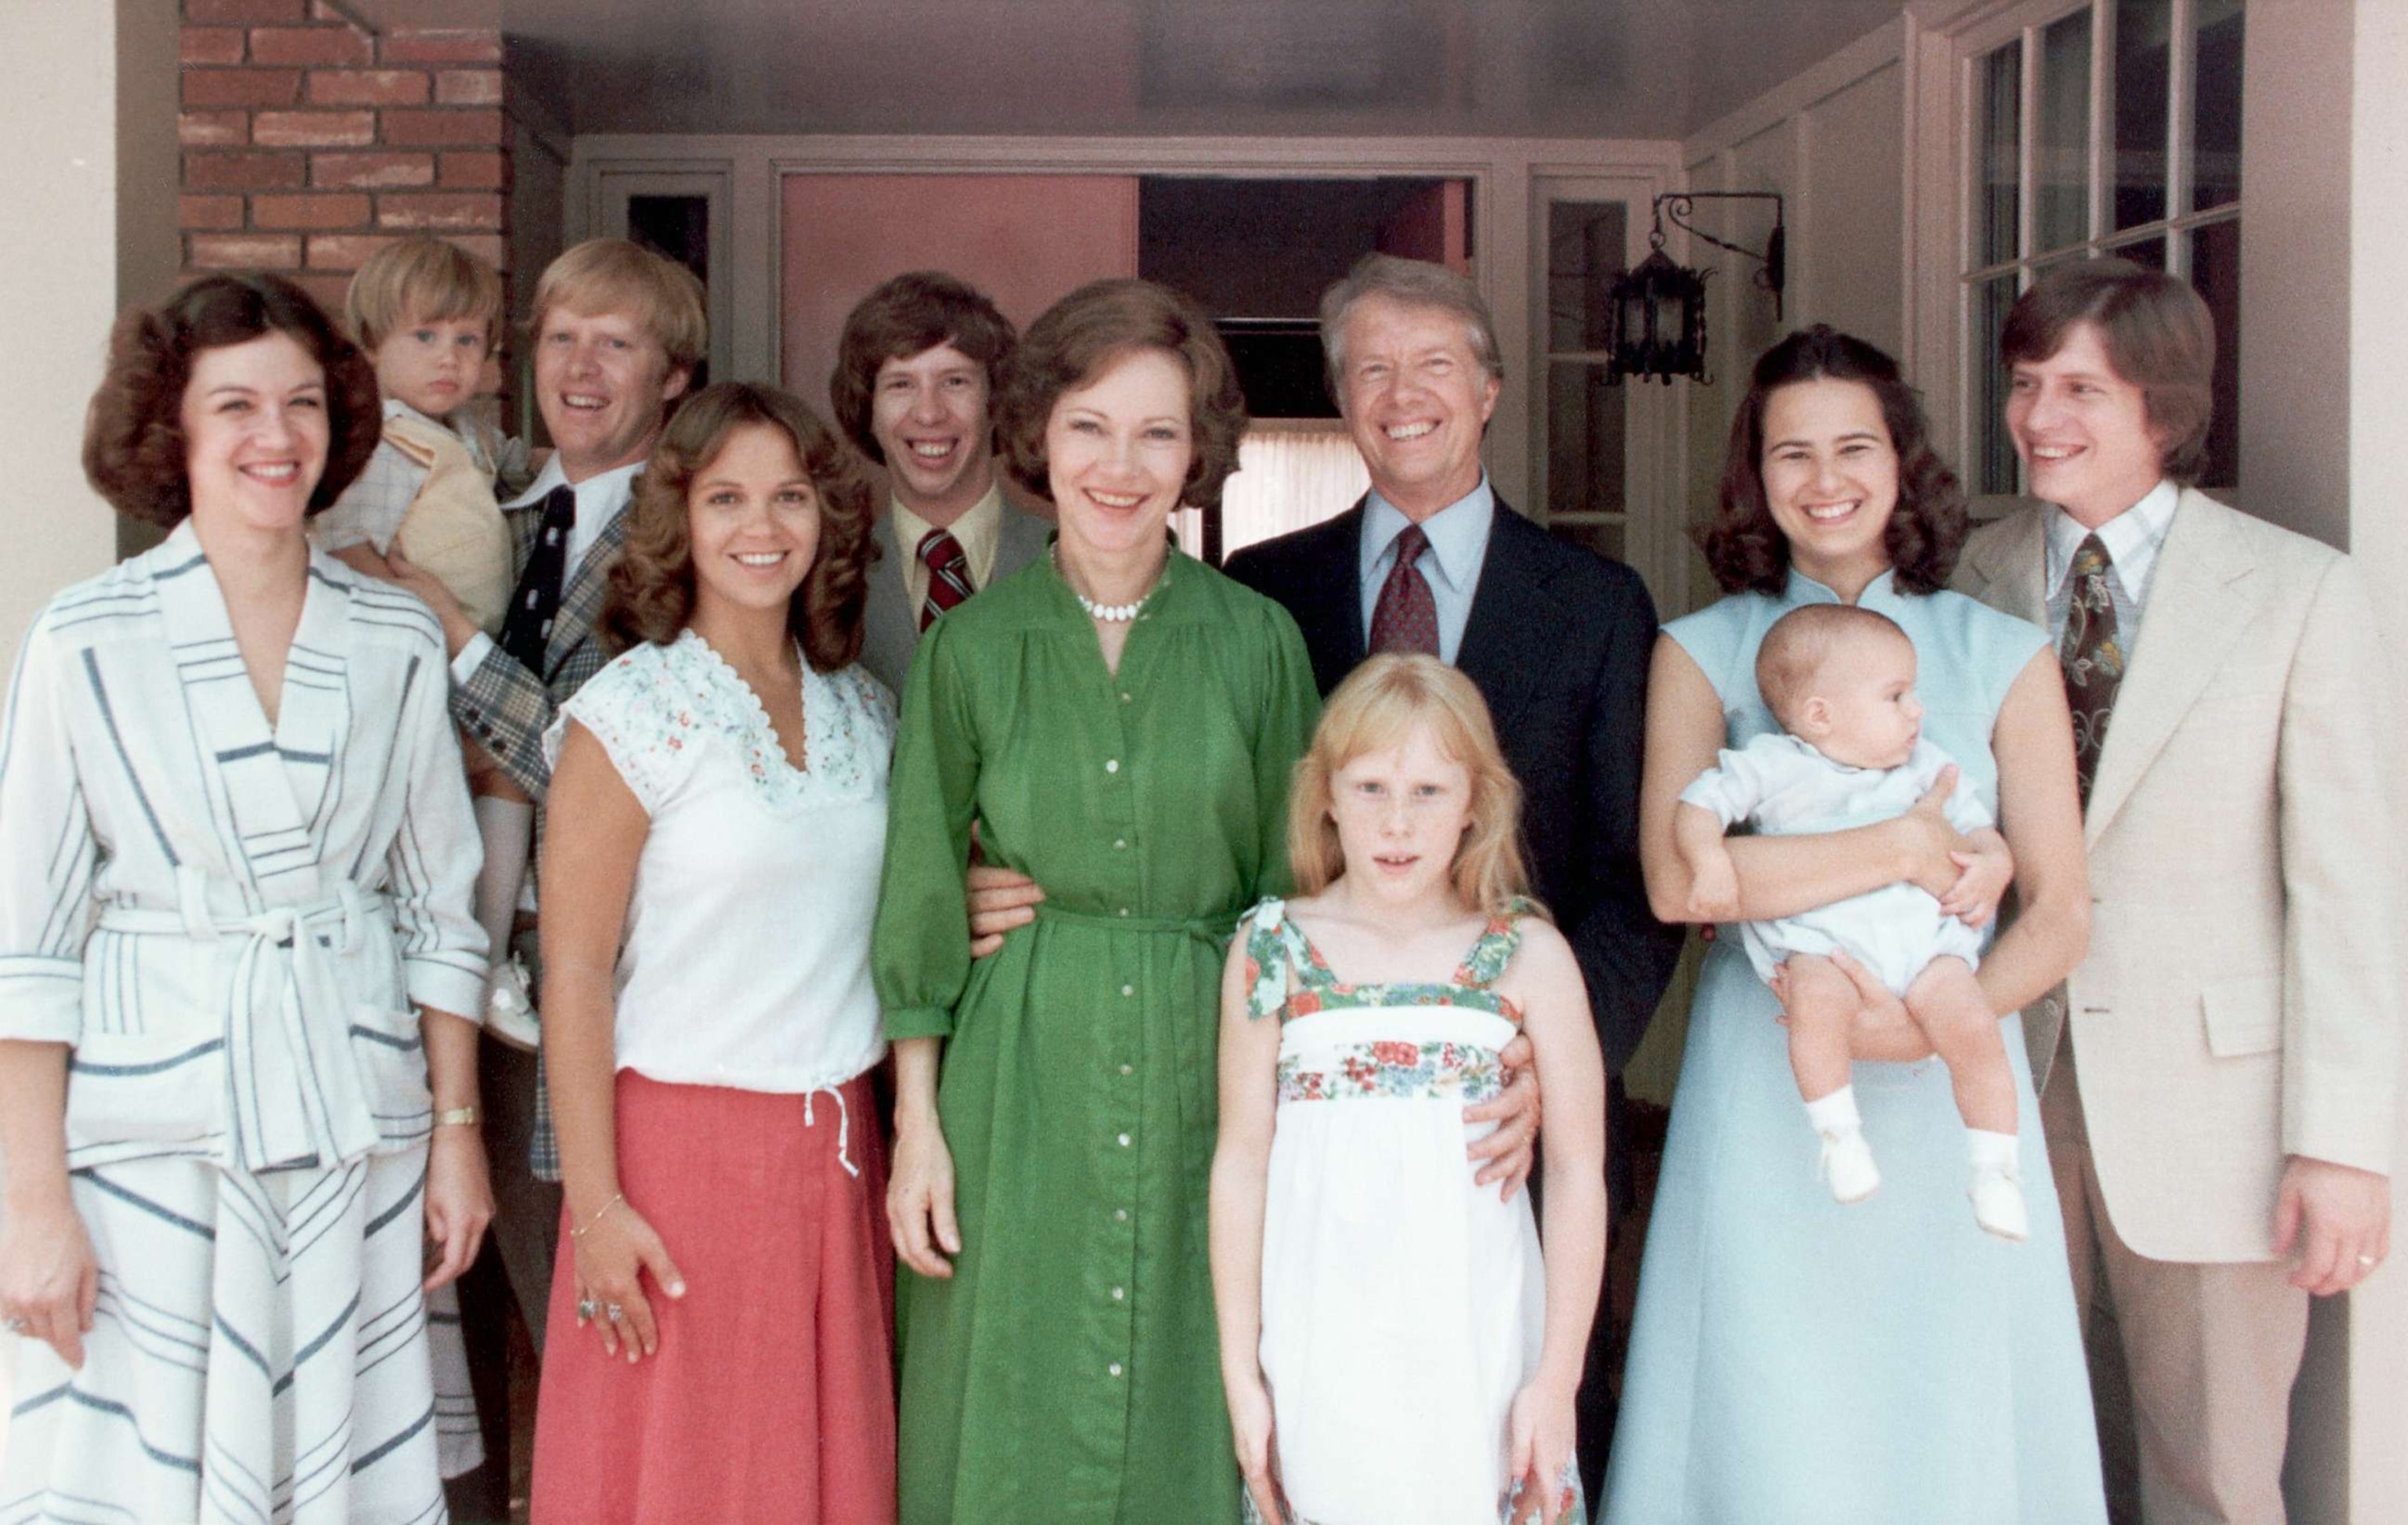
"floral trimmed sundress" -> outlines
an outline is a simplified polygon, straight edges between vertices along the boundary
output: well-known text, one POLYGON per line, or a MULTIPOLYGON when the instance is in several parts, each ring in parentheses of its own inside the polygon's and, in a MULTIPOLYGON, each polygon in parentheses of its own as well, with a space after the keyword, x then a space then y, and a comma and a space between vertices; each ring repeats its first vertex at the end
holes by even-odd
MULTIPOLYGON (((1506 1446, 1510 1403, 1540 1364, 1545 1287, 1540 1243, 1526 1193, 1504 1203, 1496 1186, 1477 1186, 1466 1145, 1494 1125, 1465 1123, 1461 1110, 1500 1091, 1500 1052, 1520 1030, 1520 1013, 1492 987, 1519 947, 1521 909, 1490 921, 1448 983, 1343 984, 1277 899, 1265 900, 1244 926, 1249 1015, 1282 1020, 1277 1113, 1266 1191, 1259 1359, 1273 1400, 1278 1462, 1293 1525, 1459 1525, 1489 1516, 1506 1520, 1515 1503, 1506 1446)), ((1564 1520, 1585 1525, 1575 1472, 1566 1468, 1564 1520)))

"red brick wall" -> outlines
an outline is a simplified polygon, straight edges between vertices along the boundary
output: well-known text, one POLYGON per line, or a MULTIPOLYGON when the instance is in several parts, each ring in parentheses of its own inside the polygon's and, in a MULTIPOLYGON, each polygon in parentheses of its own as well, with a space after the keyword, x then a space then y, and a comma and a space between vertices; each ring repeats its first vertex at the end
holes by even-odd
POLYGON ((377 248, 409 231, 432 230, 507 270, 509 174, 503 112, 503 40, 496 29, 365 31, 317 0, 182 0, 179 221, 187 275, 226 268, 265 269, 291 275, 338 314, 349 275, 377 248))

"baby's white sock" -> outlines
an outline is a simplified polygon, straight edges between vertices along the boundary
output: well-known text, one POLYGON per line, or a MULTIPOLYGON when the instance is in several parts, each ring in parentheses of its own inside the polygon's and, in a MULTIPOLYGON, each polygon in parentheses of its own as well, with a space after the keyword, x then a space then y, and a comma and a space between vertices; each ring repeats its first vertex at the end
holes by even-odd
POLYGON ((1810 1121, 1818 1133, 1844 1134, 1861 1131, 1861 1119, 1854 1098, 1852 1086, 1844 1086, 1824 1098, 1804 1103, 1810 1121))
POLYGON ((1971 1164, 1977 1171, 1986 1168, 1996 1169, 2010 1174, 2019 1173, 2019 1135, 2012 1133, 2004 1133, 1968 1128, 1967 1133, 1971 1164))
POLYGON ((471 801, 483 850, 483 863, 476 885, 475 908, 477 918, 489 938, 489 962, 497 966, 509 957, 510 937, 532 838, 535 808, 531 803, 481 795, 471 801))

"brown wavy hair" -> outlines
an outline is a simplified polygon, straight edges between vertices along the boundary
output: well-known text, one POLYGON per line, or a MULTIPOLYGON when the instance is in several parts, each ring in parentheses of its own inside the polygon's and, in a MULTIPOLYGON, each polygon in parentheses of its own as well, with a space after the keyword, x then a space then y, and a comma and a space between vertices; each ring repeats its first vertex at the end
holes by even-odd
POLYGON ((2214 317, 2195 289, 2178 278, 2113 257, 2074 262, 2048 272, 2019 297, 2005 319, 2000 343, 2000 363, 2011 371, 2018 364, 2044 362, 2057 354, 2077 324, 2093 324, 2117 377, 2143 389, 2146 421, 2160 438, 2163 473, 2179 484, 2195 484, 2203 471, 2214 405, 2213 387, 2216 343, 2214 317))
POLYGON ((1719 510, 1696 535, 1716 583, 1725 593, 1756 592, 1777 597, 1784 591, 1789 570, 1789 546, 1771 514, 1763 486, 1764 418, 1771 394, 1785 386, 1824 379, 1861 383, 1873 391, 1899 461, 1899 498, 1884 532, 1895 586, 1901 592, 1928 595, 1944 587, 1968 531, 1964 494, 1955 474, 1932 445, 1918 394, 1903 381, 1895 359, 1865 341, 1818 324, 1787 337, 1762 353, 1753 368, 1750 387, 1732 422, 1722 476, 1719 510))
POLYGON ((1067 392, 1090 384, 1125 355, 1146 349, 1168 352, 1182 365, 1191 381, 1190 429, 1193 453, 1180 502, 1199 508, 1218 505, 1223 483, 1237 467, 1239 446, 1249 423, 1235 367, 1207 312, 1191 297, 1153 281, 1124 278, 1094 281, 1067 295, 1035 321, 1006 362, 994 412, 1008 471, 1027 491, 1052 501, 1044 436, 1054 406, 1067 392))
POLYGON ((1432 655, 1391 653, 1372 656, 1359 666, 1332 692, 1306 753, 1296 766, 1291 787, 1287 841, 1291 868, 1299 894, 1318 895, 1345 872, 1344 853, 1333 816, 1333 776, 1358 756, 1400 745, 1417 721, 1430 725, 1440 751, 1470 775, 1470 818, 1451 867, 1452 887, 1467 908, 1499 916, 1530 895, 1530 881, 1520 840, 1523 790, 1503 757, 1485 702, 1470 681, 1432 655))
POLYGON ((886 361, 906 361, 947 343, 985 369, 990 410, 998 389, 1000 367, 1016 342, 1015 330, 989 297, 957 278, 943 272, 924 270, 896 275, 872 292, 847 315, 839 340, 838 357, 828 384, 836 424, 863 453, 881 466, 887 464, 872 427, 877 377, 886 361))
POLYGON ((612 569, 600 630, 615 650, 643 642, 667 644, 691 620, 696 595, 688 505, 689 492, 738 428, 766 424, 787 434, 820 500, 820 530, 813 565, 790 599, 787 625, 814 669, 830 673, 854 661, 861 648, 868 568, 878 553, 871 536, 871 494, 866 470, 834 433, 799 397, 759 383, 714 383, 693 396, 673 414, 636 487, 624 554, 612 569))
POLYGON ((219 274, 198 280, 158 307, 129 309, 111 329, 103 378, 88 410, 82 456, 87 478, 101 496, 129 518, 170 530, 191 513, 186 439, 180 416, 195 359, 200 352, 281 333, 294 340, 320 366, 324 377, 329 439, 325 463, 305 511, 312 516, 331 505, 363 470, 382 435, 381 406, 373 365, 303 289, 280 277, 263 274, 219 274))

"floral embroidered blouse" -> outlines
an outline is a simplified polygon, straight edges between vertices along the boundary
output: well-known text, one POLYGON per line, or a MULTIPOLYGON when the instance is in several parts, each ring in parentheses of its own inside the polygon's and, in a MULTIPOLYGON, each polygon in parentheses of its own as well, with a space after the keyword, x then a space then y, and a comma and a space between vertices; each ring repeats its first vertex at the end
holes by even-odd
POLYGON ((792 1094, 842 1083, 883 1057, 879 1008, 869 973, 870 931, 880 889, 895 714, 892 697, 857 665, 825 675, 803 664, 804 765, 793 766, 758 697, 702 637, 688 629, 667 645, 639 645, 615 659, 567 702, 544 742, 554 764, 570 720, 593 734, 650 817, 617 968, 616 1063, 657 1080, 792 1094))

